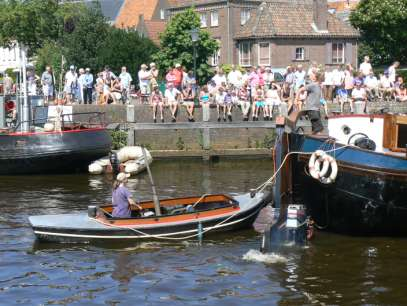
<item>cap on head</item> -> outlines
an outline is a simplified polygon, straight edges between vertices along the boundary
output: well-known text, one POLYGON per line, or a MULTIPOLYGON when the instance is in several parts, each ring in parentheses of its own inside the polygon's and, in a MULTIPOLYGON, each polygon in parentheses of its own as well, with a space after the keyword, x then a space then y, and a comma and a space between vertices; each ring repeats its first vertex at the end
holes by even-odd
POLYGON ((86 72, 90 72, 90 68, 86 68, 85 70, 86 72))
POLYGON ((130 174, 122 172, 118 174, 116 178, 117 181, 121 182, 125 181, 129 176, 130 178, 130 174))
POLYGON ((147 65, 146 64, 142 64, 141 67, 142 68, 146 69, 147 67, 147 65))
POLYGON ((150 62, 150 67, 155 67, 156 65, 153 61, 151 64, 150 62))
POLYGON ((358 78, 355 82, 355 85, 359 86, 363 84, 362 83, 358 78))
POLYGON ((70 70, 74 70, 75 69, 74 65, 71 65, 70 68, 70 70))
POLYGON ((175 66, 175 68, 180 68, 182 66, 178 63, 176 63, 175 66))

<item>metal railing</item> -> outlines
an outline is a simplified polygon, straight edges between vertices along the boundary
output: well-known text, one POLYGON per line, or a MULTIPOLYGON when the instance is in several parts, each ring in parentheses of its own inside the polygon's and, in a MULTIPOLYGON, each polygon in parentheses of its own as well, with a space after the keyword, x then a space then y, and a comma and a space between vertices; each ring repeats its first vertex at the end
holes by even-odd
MULTIPOLYGON (((105 112, 80 112, 82 113, 62 114, 60 116, 61 130, 85 129, 94 128, 102 128, 106 127, 106 116, 105 112)), ((24 123, 28 122, 30 127, 43 127, 45 123, 50 122, 55 122, 57 117, 55 116, 47 116, 45 117, 37 117, 33 119, 26 121, 18 121, 15 127, 12 127, 12 131, 18 131, 23 124, 24 123)))

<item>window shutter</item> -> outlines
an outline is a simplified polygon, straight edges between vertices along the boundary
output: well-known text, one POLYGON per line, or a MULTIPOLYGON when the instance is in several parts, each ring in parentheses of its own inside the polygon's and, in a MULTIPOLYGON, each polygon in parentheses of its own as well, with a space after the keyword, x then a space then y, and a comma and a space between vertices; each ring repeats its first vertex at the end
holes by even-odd
POLYGON ((326 64, 332 64, 332 42, 327 42, 326 45, 326 64))
POLYGON ((352 42, 346 42, 345 59, 345 63, 352 63, 353 59, 353 49, 352 42))
POLYGON ((304 54, 305 52, 304 57, 304 59, 307 61, 311 60, 310 59, 310 48, 308 47, 304 47, 304 54))
POLYGON ((292 50, 292 61, 295 61, 296 59, 296 47, 293 47, 292 50))

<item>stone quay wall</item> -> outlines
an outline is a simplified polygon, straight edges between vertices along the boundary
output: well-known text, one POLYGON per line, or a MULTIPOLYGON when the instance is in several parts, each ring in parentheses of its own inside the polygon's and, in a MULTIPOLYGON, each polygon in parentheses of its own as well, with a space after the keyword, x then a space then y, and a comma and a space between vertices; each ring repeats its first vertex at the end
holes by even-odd
MULTIPOLYGON (((185 107, 181 106, 178 111, 176 123, 171 123, 171 116, 168 107, 164 111, 164 123, 160 123, 159 116, 156 124, 152 121, 152 107, 148 105, 132 104, 128 105, 107 105, 103 106, 89 105, 73 105, 73 113, 101 111, 106 113, 106 119, 109 128, 126 132, 128 145, 143 145, 150 149, 155 158, 201 158, 208 159, 220 157, 234 157, 243 158, 260 157, 271 158, 271 149, 274 145, 275 133, 275 121, 265 121, 247 122, 242 120, 240 108, 234 108, 232 115, 233 121, 218 122, 216 108, 211 108, 209 122, 202 122, 202 111, 199 107, 195 109, 194 114, 195 122, 189 122, 185 107)), ((368 104, 368 113, 376 113, 383 109, 397 113, 407 113, 407 104, 391 102, 376 102, 368 104)), ((339 112, 339 104, 329 104, 329 112, 339 112)), ((306 130, 310 127, 309 122, 305 121, 300 123, 306 130)), ((345 112, 350 110, 345 106, 345 112)))

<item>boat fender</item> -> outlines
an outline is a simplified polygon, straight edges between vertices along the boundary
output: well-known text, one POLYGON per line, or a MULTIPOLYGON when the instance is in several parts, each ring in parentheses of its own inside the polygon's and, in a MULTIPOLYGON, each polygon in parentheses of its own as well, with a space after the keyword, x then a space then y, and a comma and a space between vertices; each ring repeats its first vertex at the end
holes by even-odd
POLYGON ((88 170, 90 174, 102 174, 104 169, 101 165, 95 162, 88 166, 88 170))

